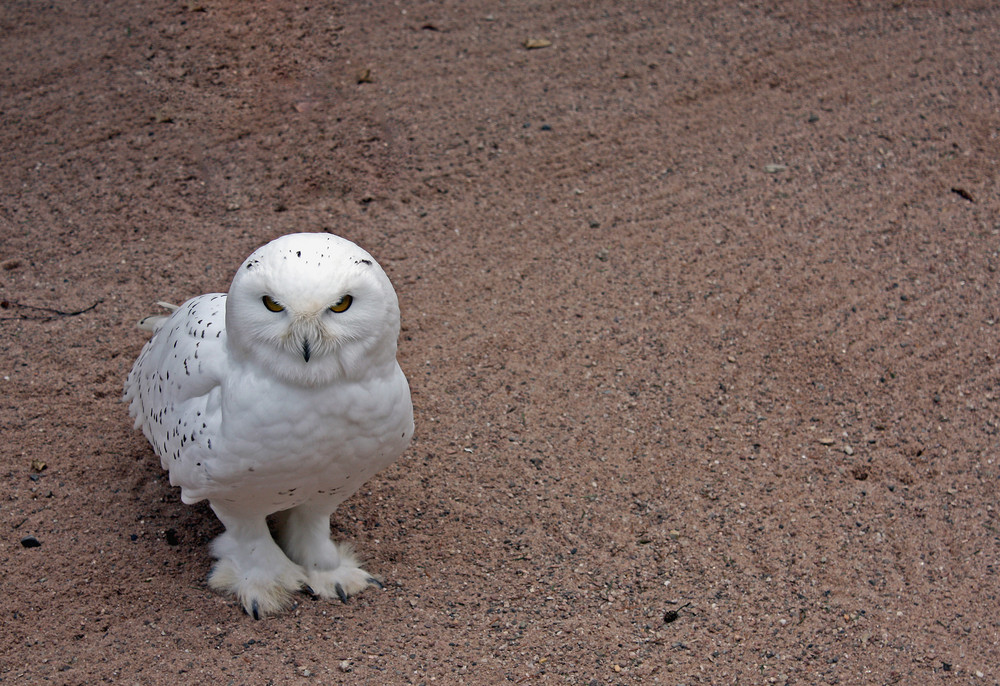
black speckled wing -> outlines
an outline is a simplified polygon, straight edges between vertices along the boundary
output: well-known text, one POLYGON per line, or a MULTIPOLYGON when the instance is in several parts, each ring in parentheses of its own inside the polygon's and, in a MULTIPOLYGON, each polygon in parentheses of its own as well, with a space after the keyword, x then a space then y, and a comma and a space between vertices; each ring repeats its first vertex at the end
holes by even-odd
POLYGON ((182 473, 193 471, 203 457, 212 452, 211 437, 217 434, 221 419, 221 386, 228 372, 228 357, 226 349, 225 314, 226 295, 217 293, 199 296, 184 303, 164 321, 144 347, 126 381, 124 399, 129 405, 129 411, 160 458, 163 468, 171 471, 171 482, 182 473))

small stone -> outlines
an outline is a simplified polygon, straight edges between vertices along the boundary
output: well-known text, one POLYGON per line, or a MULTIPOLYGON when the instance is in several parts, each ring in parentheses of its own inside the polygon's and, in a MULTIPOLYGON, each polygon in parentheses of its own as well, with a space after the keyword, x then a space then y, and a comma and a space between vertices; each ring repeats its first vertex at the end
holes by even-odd
POLYGON ((830 438, 821 438, 817 441, 823 445, 831 445, 835 443, 834 439, 830 438))
POLYGON ((853 448, 849 445, 845 445, 843 448, 843 452, 847 455, 850 456, 854 454, 853 448))
POLYGON ((779 173, 787 170, 788 168, 786 165, 775 163, 765 165, 764 170, 766 173, 773 174, 779 173))
POLYGON ((543 38, 530 38, 525 40, 523 44, 525 48, 529 50, 545 48, 552 45, 551 41, 543 38))
POLYGON ((341 672, 347 673, 352 671, 352 667, 349 660, 342 660, 338 666, 341 672))
POLYGON ((20 542, 23 548, 36 548, 41 546, 41 542, 33 535, 28 535, 21 538, 20 542))

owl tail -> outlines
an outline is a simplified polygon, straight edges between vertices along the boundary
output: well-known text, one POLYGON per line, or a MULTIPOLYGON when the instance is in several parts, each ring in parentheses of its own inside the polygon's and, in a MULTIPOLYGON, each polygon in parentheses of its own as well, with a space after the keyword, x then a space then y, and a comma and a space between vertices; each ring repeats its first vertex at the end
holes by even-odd
MULTIPOLYGON (((143 330, 154 333, 160 329, 169 316, 169 315, 151 315, 144 318, 138 322, 138 327, 143 330)), ((178 306, 160 300, 157 304, 171 313, 178 309, 178 306)))

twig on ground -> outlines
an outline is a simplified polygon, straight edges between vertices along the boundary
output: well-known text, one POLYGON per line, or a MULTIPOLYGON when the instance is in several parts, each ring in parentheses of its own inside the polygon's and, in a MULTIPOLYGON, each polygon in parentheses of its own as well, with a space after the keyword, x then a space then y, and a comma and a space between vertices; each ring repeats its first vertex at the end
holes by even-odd
POLYGON ((0 320, 26 320, 49 321, 61 317, 68 317, 80 315, 95 309, 104 299, 100 299, 88 307, 75 311, 66 311, 53 308, 29 305, 4 299, 0 301, 0 309, 5 310, 25 310, 30 311, 17 313, 12 316, 8 316, 0 317, 0 320))

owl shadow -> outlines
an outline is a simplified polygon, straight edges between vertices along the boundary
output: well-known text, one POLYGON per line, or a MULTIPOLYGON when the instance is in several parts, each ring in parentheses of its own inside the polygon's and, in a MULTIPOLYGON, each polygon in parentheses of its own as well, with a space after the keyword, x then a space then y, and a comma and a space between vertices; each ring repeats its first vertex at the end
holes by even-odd
POLYGON ((146 541, 156 557, 169 556, 176 562, 208 564, 207 547, 211 540, 222 533, 223 529, 206 500, 189 506, 180 500, 180 488, 170 485, 168 474, 160 467, 159 460, 148 446, 144 443, 132 452, 131 468, 129 473, 131 508, 134 518, 133 531, 128 534, 133 542, 146 541), (183 560, 175 559, 179 554, 183 560))
MULTIPOLYGON (((133 523, 126 533, 133 542, 147 541, 152 543, 156 556, 167 555, 174 558, 175 563, 210 565, 209 544, 225 530, 206 500, 193 504, 185 504, 180 497, 180 488, 170 485, 168 473, 160 467, 159 460, 144 441, 141 445, 137 443, 131 454, 130 485, 129 490, 133 523), (176 560, 176 555, 181 555, 184 560, 176 560)), ((366 503, 349 499, 332 517, 332 533, 347 540, 362 538, 369 526, 377 528, 377 507, 366 503)), ((270 515, 267 520, 273 536, 276 532, 275 523, 276 515, 270 515)))
MULTIPOLYGON (((180 499, 180 488, 170 485, 168 473, 161 468, 159 459, 140 435, 129 449, 128 480, 129 516, 119 523, 127 541, 142 548, 134 553, 144 569, 138 571, 144 578, 153 575, 177 579, 191 587, 208 589, 207 578, 214 561, 210 552, 210 543, 225 530, 206 500, 187 505, 180 499)), ((380 526, 380 511, 376 503, 364 498, 349 498, 331 517, 331 531, 335 540, 357 542, 364 547, 367 540, 386 533, 380 526)), ((272 537, 276 535, 275 514, 267 518, 272 537)))

